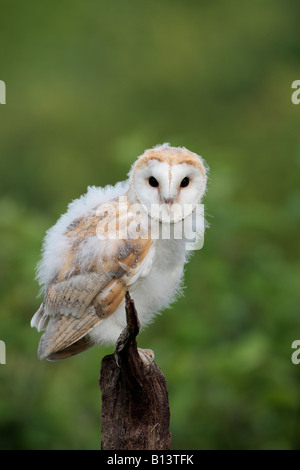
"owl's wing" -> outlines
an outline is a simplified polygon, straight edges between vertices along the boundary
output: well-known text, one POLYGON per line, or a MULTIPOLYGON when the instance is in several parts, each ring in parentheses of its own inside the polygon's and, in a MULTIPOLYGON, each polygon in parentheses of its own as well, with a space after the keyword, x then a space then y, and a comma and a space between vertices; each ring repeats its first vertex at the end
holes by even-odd
POLYGON ((97 239, 96 231, 104 227, 110 215, 108 210, 103 216, 97 208, 97 213, 90 214, 86 217, 72 223, 65 235, 70 238, 70 246, 62 263, 60 271, 48 286, 43 303, 32 319, 31 325, 37 327, 38 331, 45 329, 38 348, 39 359, 59 360, 78 353, 92 346, 88 333, 103 319, 113 314, 124 298, 127 289, 149 270, 149 265, 152 261, 153 241, 149 238, 114 240, 109 240, 107 251, 104 244, 101 256, 90 259, 88 265, 83 269, 80 263, 85 248, 92 239, 93 246, 107 243, 107 240, 101 240, 97 239))

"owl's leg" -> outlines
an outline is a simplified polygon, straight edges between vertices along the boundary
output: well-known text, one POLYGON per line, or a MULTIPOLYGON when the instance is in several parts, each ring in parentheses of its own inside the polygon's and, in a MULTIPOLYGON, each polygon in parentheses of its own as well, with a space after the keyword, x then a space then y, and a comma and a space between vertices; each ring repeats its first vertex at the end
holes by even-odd
POLYGON ((139 355, 142 361, 145 366, 148 366, 154 361, 155 355, 153 351, 149 349, 145 349, 137 348, 139 355))

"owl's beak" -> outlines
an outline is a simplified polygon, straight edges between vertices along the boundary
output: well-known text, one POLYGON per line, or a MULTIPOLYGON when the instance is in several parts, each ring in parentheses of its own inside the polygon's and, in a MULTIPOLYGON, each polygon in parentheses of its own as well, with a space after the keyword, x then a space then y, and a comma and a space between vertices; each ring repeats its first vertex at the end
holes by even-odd
POLYGON ((174 201, 174 198, 163 198, 164 204, 166 204, 166 208, 169 215, 170 215, 171 211, 171 207, 174 201))
POLYGON ((174 202, 174 198, 164 198, 164 202, 165 204, 170 205, 174 202))

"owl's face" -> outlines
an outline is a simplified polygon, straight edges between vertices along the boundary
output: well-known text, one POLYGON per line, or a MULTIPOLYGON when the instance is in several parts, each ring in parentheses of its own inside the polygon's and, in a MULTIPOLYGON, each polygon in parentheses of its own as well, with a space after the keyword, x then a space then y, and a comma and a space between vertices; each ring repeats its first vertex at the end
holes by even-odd
POLYGON ((133 168, 132 179, 133 187, 137 198, 149 215, 153 214, 153 207, 161 206, 168 213, 185 214, 182 218, 191 213, 199 202, 205 191, 206 183, 206 174, 205 169, 201 160, 197 155, 185 149, 177 148, 173 148, 165 145, 146 151, 138 160, 133 168))

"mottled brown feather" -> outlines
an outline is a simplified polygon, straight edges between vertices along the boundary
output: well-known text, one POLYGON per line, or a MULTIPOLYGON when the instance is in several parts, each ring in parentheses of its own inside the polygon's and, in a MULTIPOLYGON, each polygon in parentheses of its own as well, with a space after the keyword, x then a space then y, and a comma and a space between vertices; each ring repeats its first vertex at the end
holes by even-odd
POLYGON ((46 330, 41 339, 38 351, 40 359, 58 360, 75 354, 91 346, 88 334, 101 320, 113 314, 122 302, 131 278, 136 272, 149 251, 152 243, 152 239, 123 240, 125 241, 115 240, 115 253, 111 256, 103 256, 99 259, 94 258, 84 270, 78 261, 78 252, 81 243, 89 237, 95 237, 98 223, 105 224, 111 215, 109 210, 101 211, 101 205, 84 217, 76 219, 69 226, 65 234, 70 240, 69 247, 64 256, 62 268, 48 286, 42 308, 41 314, 48 316, 46 330))

